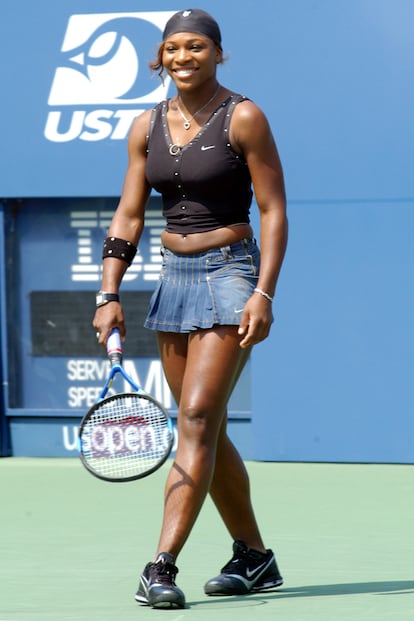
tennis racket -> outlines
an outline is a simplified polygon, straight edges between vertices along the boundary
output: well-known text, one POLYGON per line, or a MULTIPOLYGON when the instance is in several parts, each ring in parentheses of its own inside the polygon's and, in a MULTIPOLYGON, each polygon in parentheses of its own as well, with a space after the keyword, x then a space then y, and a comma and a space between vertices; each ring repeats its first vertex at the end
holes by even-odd
POLYGON ((125 371, 122 365, 122 349, 119 330, 115 328, 107 339, 107 352, 111 365, 110 373, 97 402, 90 409, 81 421, 78 434, 80 458, 86 469, 95 476, 106 481, 117 482, 131 481, 145 477, 157 470, 167 459, 171 451, 174 438, 172 422, 167 412, 159 402, 140 388, 125 371), (116 376, 124 378, 134 391, 125 393, 107 394, 116 376))

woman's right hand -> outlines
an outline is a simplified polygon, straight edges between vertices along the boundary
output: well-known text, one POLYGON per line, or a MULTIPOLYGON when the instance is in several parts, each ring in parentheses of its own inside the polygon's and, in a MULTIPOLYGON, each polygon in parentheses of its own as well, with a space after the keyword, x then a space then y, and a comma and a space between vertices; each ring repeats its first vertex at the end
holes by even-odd
POLYGON ((121 340, 125 340, 125 327, 123 310, 121 304, 118 302, 111 301, 104 305, 97 308, 95 314, 92 324, 94 329, 96 330, 96 334, 99 344, 106 348, 106 342, 109 335, 114 328, 118 328, 121 336, 121 340))

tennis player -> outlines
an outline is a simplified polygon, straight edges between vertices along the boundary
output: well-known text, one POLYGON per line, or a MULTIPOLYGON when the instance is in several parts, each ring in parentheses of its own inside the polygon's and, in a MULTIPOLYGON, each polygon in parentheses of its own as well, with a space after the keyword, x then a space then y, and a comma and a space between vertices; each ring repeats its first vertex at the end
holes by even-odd
POLYGON ((104 243, 102 284, 93 324, 103 345, 115 326, 125 335, 124 314, 118 298, 122 277, 133 259, 144 227, 145 209, 152 187, 162 195, 166 226, 161 236, 163 262, 159 281, 152 297, 145 326, 156 331, 164 372, 178 406, 178 449, 166 482, 163 521, 154 558, 144 567, 135 600, 156 608, 185 608, 185 595, 176 584, 177 560, 209 493, 234 543, 232 559, 203 587, 207 595, 240 595, 280 586, 283 582, 272 550, 266 548, 252 508, 248 476, 241 457, 226 433, 227 404, 253 346, 267 338, 273 321, 272 302, 287 243, 287 223, 283 174, 278 152, 267 119, 259 107, 249 99, 226 88, 217 80, 217 68, 223 61, 220 27, 212 16, 198 8, 176 12, 166 24, 157 58, 151 69, 170 76, 176 87, 176 95, 139 116, 132 125, 128 146, 129 160, 121 198, 104 243), (257 245, 250 221, 253 191, 260 216, 260 237, 257 245))

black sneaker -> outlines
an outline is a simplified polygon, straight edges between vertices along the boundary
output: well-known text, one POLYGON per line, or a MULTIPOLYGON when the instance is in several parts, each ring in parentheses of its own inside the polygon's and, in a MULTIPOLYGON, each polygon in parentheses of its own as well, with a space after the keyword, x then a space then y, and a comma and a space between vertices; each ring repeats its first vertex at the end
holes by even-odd
POLYGON ((204 586, 204 590, 207 595, 241 595, 253 592, 274 588, 283 585, 283 579, 280 575, 274 555, 271 550, 267 550, 265 554, 248 548, 242 541, 235 541, 233 545, 233 557, 222 569, 220 575, 208 581, 204 586))
POLYGON ((185 608, 185 597, 183 593, 175 584, 175 578, 178 570, 174 563, 174 557, 168 553, 160 553, 154 563, 148 563, 145 568, 141 576, 138 590, 135 596, 136 601, 152 606, 154 608, 185 608))

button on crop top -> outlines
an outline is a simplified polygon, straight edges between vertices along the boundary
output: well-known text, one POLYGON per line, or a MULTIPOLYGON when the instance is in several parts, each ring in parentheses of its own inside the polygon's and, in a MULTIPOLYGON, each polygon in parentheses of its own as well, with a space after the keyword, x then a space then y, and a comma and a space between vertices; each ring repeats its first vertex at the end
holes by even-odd
POLYGON ((249 223, 249 214, 252 198, 251 178, 246 162, 232 148, 229 141, 229 126, 234 107, 246 98, 240 95, 232 94, 220 105, 195 137, 186 145, 178 149, 178 153, 171 155, 169 150, 173 142, 170 136, 166 117, 168 101, 163 101, 154 108, 151 119, 147 149, 146 176, 150 185, 163 196, 163 214, 167 221, 166 230, 173 233, 187 234, 207 231, 237 223, 249 223))

